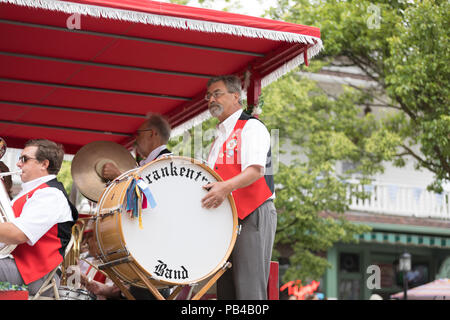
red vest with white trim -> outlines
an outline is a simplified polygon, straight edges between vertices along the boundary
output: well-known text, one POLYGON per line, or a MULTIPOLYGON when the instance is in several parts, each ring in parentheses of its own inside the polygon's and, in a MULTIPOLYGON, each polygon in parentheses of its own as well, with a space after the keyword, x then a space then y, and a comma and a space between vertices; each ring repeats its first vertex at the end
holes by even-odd
MULTIPOLYGON (((269 174, 269 167, 271 164, 271 151, 269 147, 266 164, 266 175, 260 178, 249 186, 238 189, 232 192, 236 205, 238 216, 241 220, 246 217, 272 196, 274 189, 273 175, 269 174)), ((243 112, 242 113, 230 135, 224 143, 220 150, 219 155, 214 166, 214 171, 220 175, 222 179, 227 180, 241 173, 241 133, 248 120, 253 119, 259 120, 243 112)))
MULTIPOLYGON (((78 218, 78 212, 68 199, 67 200, 72 212, 72 218, 75 220, 56 224, 52 227, 32 246, 26 243, 22 243, 15 248, 12 253, 19 271, 25 284, 28 284, 41 278, 58 266, 63 260, 65 248, 70 240, 72 227, 74 223, 78 218)), ((25 194, 14 202, 13 209, 15 216, 19 217, 27 200, 32 197, 37 190, 49 187, 55 187, 60 190, 67 196, 61 183, 54 179, 42 184, 36 188, 25 194)))

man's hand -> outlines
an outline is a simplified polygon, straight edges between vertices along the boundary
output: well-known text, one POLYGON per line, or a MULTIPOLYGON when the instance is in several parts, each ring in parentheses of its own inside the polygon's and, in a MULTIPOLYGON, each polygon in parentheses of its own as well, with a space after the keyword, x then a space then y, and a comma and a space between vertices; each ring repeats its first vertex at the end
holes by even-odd
POLYGON ((215 208, 219 207, 226 198, 231 192, 232 190, 229 184, 226 181, 222 182, 216 182, 210 183, 202 187, 206 190, 210 190, 207 194, 202 200, 202 207, 207 208, 215 208))
POLYGON ((102 169, 102 174, 103 178, 104 178, 111 181, 118 177, 118 176, 122 174, 122 173, 113 163, 109 162, 105 164, 102 169))
POLYGON ((265 174, 262 167, 257 165, 253 165, 248 167, 242 172, 234 177, 226 181, 210 183, 202 187, 206 190, 209 190, 208 194, 201 200, 203 208, 215 208, 219 207, 228 195, 233 191, 237 189, 245 187, 251 184, 257 180, 265 174))

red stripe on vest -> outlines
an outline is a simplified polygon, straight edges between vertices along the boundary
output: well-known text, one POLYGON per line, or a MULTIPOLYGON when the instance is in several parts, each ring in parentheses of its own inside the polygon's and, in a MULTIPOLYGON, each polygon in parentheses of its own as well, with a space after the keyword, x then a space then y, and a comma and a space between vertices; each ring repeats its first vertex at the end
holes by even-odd
MULTIPOLYGON (((41 278, 58 266, 63 260, 59 250, 62 247, 61 242, 57 235, 58 233, 58 226, 56 223, 52 228, 37 241, 34 246, 31 246, 26 243, 21 244, 16 247, 12 253, 19 271, 25 284, 28 284, 41 278)), ((27 200, 32 197, 35 191, 48 187, 50 187, 45 183, 44 183, 16 200, 13 205, 13 210, 16 217, 19 217, 27 200)))
MULTIPOLYGON (((225 181, 241 173, 241 132, 248 120, 238 120, 232 132, 223 145, 219 153, 219 155, 214 166, 214 171, 218 173, 225 181)), ((243 219, 255 210, 271 196, 272 192, 266 182, 265 178, 261 177, 252 184, 246 187, 238 189, 232 192, 233 197, 235 201, 239 219, 243 219)))

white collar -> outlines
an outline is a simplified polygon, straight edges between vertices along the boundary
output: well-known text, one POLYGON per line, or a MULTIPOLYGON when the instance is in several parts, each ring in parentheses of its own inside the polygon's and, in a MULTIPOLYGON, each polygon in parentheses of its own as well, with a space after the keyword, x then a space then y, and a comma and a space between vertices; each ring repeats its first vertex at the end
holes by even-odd
POLYGON ((40 185, 49 181, 57 177, 55 176, 57 175, 50 174, 52 175, 48 175, 41 177, 35 179, 27 182, 22 183, 22 188, 21 192, 14 198, 16 199, 20 197, 24 194, 25 194, 34 189, 40 185))
POLYGON ((231 132, 235 126, 237 121, 240 117, 243 111, 244 110, 240 109, 238 110, 223 121, 217 125, 217 129, 223 137, 228 137, 231 132))
POLYGON ((150 153, 147 157, 147 158, 143 160, 140 162, 140 166, 144 166, 143 165, 148 163, 156 159, 156 158, 160 152, 167 148, 168 147, 164 144, 156 148, 152 151, 150 153))

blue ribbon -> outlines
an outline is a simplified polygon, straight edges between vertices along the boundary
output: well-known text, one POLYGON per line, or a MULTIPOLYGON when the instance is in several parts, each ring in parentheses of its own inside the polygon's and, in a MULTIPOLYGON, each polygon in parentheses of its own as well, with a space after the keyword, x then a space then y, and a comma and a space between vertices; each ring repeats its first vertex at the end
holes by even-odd
POLYGON ((156 202, 150 190, 148 185, 141 179, 139 179, 136 183, 141 192, 144 194, 147 201, 152 209, 156 207, 156 202))
POLYGON ((130 184, 127 189, 126 194, 126 199, 127 203, 126 207, 127 211, 131 211, 134 217, 139 217, 138 199, 139 199, 136 193, 136 186, 138 187, 139 191, 143 193, 145 197, 151 208, 156 207, 156 202, 152 194, 149 189, 148 185, 140 179, 133 178, 132 182, 130 184))

